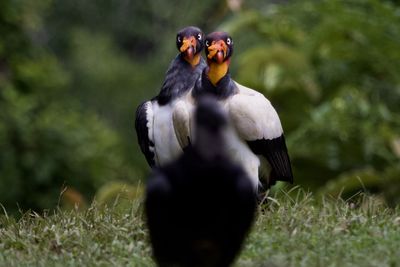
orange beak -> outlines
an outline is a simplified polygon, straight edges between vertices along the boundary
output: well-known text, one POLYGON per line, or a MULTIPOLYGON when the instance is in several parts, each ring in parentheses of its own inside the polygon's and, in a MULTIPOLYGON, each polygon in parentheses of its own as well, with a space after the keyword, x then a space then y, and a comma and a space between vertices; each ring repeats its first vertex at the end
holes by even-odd
POLYGON ((213 42, 211 46, 208 47, 208 51, 209 51, 207 58, 210 59, 214 58, 217 62, 219 64, 221 64, 224 60, 227 54, 227 47, 226 43, 222 40, 220 40, 216 42, 213 42))
POLYGON ((183 43, 181 47, 180 48, 180 52, 182 53, 184 52, 187 59, 192 60, 196 51, 196 41, 195 37, 191 36, 188 38, 185 37, 183 40, 183 43))

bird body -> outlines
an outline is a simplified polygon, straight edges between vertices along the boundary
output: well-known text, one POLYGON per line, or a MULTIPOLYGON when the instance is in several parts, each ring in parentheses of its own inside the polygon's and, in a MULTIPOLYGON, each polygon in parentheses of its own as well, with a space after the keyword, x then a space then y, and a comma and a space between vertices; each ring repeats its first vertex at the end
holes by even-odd
POLYGON ((173 117, 175 129, 179 144, 183 147, 189 145, 185 139, 194 137, 190 128, 194 125, 183 120, 189 120, 198 99, 207 94, 214 96, 223 109, 228 113, 231 124, 235 131, 229 138, 227 148, 231 157, 234 161, 242 164, 251 180, 256 191, 260 185, 267 189, 277 181, 293 182, 293 178, 290 161, 285 142, 282 126, 278 114, 268 99, 258 92, 239 84, 231 79, 228 70, 233 43, 231 38, 225 33, 214 33, 206 37, 206 45, 208 49, 208 54, 206 49, 208 67, 204 69, 201 76, 190 93, 185 97, 190 98, 176 104, 173 117), (226 43, 230 44, 225 48, 226 43))
POLYGON ((194 85, 202 70, 206 65, 204 60, 200 55, 203 45, 203 34, 198 28, 192 27, 187 27, 180 31, 177 36, 177 45, 180 52, 171 63, 166 73, 165 79, 159 94, 149 101, 145 101, 137 108, 135 124, 136 131, 140 148, 148 163, 151 167, 164 165, 176 158, 183 152, 176 138, 172 123, 172 111, 177 100, 184 97, 194 85))
MULTIPOLYGON (((224 99, 219 99, 219 103, 224 110, 228 114, 231 125, 234 129, 226 135, 227 140, 226 147, 232 160, 240 164, 242 164, 248 175, 255 189, 260 185, 260 168, 263 168, 263 179, 268 179, 271 169, 268 163, 262 160, 262 156, 255 154, 247 142, 264 139, 269 140, 273 140, 283 135, 283 130, 278 115, 268 99, 267 99, 260 93, 244 86, 236 82, 232 82, 232 87, 231 92, 224 97, 224 99)), ((177 132, 178 141, 183 148, 189 145, 187 135, 193 140, 197 140, 194 131, 194 122, 190 121, 197 104, 197 99, 208 93, 201 88, 195 87, 192 92, 186 95, 184 99, 178 100, 174 110, 174 126, 177 132), (180 126, 178 124, 186 124, 180 126)))
POLYGON ((153 251, 155 257, 160 266, 197 266, 220 267, 229 266, 238 252, 252 222, 255 210, 255 197, 252 185, 241 165, 234 163, 227 154, 225 135, 229 130, 226 115, 215 102, 205 102, 198 107, 194 127, 197 138, 191 146, 177 160, 154 171, 148 182, 145 207, 153 251))

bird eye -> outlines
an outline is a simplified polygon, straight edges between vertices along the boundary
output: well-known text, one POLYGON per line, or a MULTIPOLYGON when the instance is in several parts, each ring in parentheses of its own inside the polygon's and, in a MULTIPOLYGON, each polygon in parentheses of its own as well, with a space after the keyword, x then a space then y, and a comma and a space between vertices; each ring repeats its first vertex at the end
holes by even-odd
POLYGON ((210 41, 206 40, 205 44, 208 48, 209 44, 209 42, 210 41))
POLYGON ((230 45, 232 41, 231 42, 231 38, 228 37, 226 41, 226 44, 229 45, 230 45))
POLYGON ((181 36, 178 35, 177 38, 177 42, 179 42, 180 44, 181 40, 181 36))
POLYGON ((202 38, 201 32, 200 34, 199 32, 197 36, 198 40, 201 40, 202 38))

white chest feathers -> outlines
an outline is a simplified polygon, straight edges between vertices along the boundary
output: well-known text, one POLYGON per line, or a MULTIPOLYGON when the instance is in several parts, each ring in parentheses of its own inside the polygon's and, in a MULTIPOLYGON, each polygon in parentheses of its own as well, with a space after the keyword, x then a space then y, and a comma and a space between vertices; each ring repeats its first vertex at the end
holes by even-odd
POLYGON ((169 105, 160 106, 155 102, 153 105, 153 139, 154 145, 155 161, 157 166, 161 166, 166 164, 177 158, 182 152, 181 146, 179 144, 175 135, 172 119, 173 105, 169 105))

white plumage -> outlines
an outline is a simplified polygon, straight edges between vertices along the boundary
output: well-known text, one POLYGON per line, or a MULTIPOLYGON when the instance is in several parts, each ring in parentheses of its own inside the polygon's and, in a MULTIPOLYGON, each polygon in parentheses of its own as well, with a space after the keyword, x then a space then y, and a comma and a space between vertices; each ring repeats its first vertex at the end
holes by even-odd
MULTIPOLYGON (((234 82, 238 89, 238 93, 218 102, 228 115, 231 129, 225 133, 227 138, 226 148, 232 160, 242 165, 248 174, 255 189, 260 185, 259 178, 259 168, 264 168, 271 169, 271 166, 261 166, 261 161, 259 156, 254 153, 246 142, 255 140, 266 139, 272 140, 279 137, 283 134, 283 130, 278 115, 268 99, 265 98, 261 93, 234 82)), ((183 98, 178 100, 173 111, 173 120, 175 132, 181 147, 184 148, 189 145, 188 136, 190 140, 196 140, 194 126, 192 119, 196 105, 196 100, 190 92, 183 98)))
MULTIPOLYGON (((148 132, 147 134, 150 141, 154 143, 153 130, 154 118, 153 105, 152 101, 148 101, 144 103, 144 107, 146 116, 147 123, 146 121, 146 126, 148 130, 148 132)), ((149 146, 151 152, 154 152, 154 146, 149 146)))
POLYGON ((173 128, 172 119, 172 110, 174 106, 176 101, 174 101, 168 105, 164 106, 159 106, 158 103, 153 103, 154 116, 153 117, 153 125, 152 129, 157 129, 153 133, 153 139, 155 150, 155 162, 157 166, 163 165, 177 158, 182 152, 182 150, 178 142, 173 128))
POLYGON ((269 100, 260 93, 235 82, 235 83, 239 90, 239 94, 233 95, 229 102, 229 112, 232 122, 241 138, 245 140, 270 139, 276 138, 282 135, 283 131, 280 120, 276 111, 271 104, 269 100))

